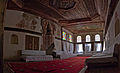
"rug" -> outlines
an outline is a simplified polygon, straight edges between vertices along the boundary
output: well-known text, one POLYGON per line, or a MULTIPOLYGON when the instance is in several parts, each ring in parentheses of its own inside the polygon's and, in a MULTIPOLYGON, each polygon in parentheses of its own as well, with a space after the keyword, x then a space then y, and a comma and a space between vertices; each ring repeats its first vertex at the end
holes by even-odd
POLYGON ((77 56, 77 57, 68 58, 68 59, 59 60, 47 61, 33 62, 26 62, 28 63, 24 62, 9 62, 7 63, 10 68, 16 73, 76 73, 80 72, 80 70, 84 67, 85 61, 88 57, 81 57, 77 56))

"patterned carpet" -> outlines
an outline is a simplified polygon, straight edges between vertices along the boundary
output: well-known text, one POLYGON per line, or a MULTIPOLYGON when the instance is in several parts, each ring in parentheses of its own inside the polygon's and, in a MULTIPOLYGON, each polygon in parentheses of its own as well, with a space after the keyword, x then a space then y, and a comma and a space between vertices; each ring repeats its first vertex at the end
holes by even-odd
POLYGON ((62 60, 58 60, 48 61, 34 62, 26 62, 28 63, 20 62, 9 62, 8 65, 15 73, 76 73, 80 72, 80 70, 84 67, 84 63, 86 59, 87 58, 89 57, 73 57, 71 58, 70 58, 62 60))

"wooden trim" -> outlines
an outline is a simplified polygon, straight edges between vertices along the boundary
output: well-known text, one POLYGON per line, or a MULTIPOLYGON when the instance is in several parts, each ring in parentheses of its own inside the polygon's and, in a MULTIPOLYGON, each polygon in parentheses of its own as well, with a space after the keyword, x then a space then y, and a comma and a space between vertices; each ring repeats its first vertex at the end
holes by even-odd
POLYGON ((94 41, 92 42, 85 42, 75 43, 78 44, 89 43, 102 43, 104 41, 94 41))
POLYGON ((61 25, 64 27, 71 27, 77 25, 83 25, 87 24, 90 25, 96 23, 99 25, 102 25, 98 23, 105 23, 105 21, 89 21, 87 22, 82 22, 71 24, 61 25))
POLYGON ((83 30, 75 31, 76 34, 82 33, 86 33, 95 32, 93 33, 98 32, 103 32, 103 29, 90 29, 86 30, 87 31, 83 30))
POLYGON ((25 35, 25 50, 39 50, 39 37, 29 35, 25 35), (31 44, 31 46, 28 45, 31 44))
POLYGON ((4 27, 4 30, 9 31, 14 31, 27 33, 33 34, 37 35, 42 36, 42 33, 32 31, 24 29, 16 28, 8 27, 4 27))
POLYGON ((91 21, 91 18, 89 17, 87 18, 83 18, 70 20, 59 20, 59 23, 64 23, 68 24, 72 23, 81 22, 91 21))

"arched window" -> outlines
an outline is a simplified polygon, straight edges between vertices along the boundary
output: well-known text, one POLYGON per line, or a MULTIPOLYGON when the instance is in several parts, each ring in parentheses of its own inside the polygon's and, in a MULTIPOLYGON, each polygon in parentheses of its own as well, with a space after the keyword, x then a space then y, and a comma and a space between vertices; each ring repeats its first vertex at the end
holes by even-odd
POLYGON ((72 42, 72 37, 73 36, 69 35, 69 42, 72 42))
POLYGON ((82 42, 81 37, 82 36, 77 36, 77 42, 82 42))
POLYGON ((95 41, 100 41, 100 36, 101 35, 97 34, 95 36, 95 41))
POLYGON ((63 32, 63 40, 66 40, 66 34, 67 33, 63 32))
POLYGON ((18 44, 18 36, 16 34, 12 34, 11 37, 11 44, 18 44))
POLYGON ((86 35, 86 42, 90 42, 91 40, 90 35, 86 35))

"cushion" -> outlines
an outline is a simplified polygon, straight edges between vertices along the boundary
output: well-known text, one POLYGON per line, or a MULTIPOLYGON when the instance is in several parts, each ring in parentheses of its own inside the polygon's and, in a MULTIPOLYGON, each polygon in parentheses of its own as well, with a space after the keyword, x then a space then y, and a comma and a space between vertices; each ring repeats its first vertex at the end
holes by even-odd
POLYGON ((115 57, 108 56, 105 56, 101 57, 91 57, 86 59, 86 63, 102 63, 113 62, 117 62, 117 58, 115 57))
POLYGON ((108 53, 96 53, 96 54, 91 56, 96 57, 107 56, 112 56, 112 54, 108 53))
POLYGON ((22 50, 22 55, 31 56, 37 56, 42 55, 46 55, 46 52, 44 51, 32 50, 22 50))

